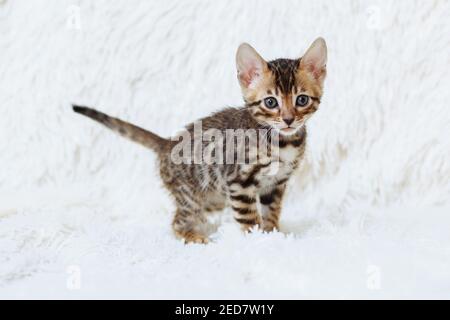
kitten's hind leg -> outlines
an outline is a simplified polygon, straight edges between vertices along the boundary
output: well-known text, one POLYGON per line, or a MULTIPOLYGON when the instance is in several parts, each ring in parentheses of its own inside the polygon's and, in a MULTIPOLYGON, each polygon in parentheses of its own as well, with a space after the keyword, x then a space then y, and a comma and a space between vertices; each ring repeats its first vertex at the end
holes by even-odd
POLYGON ((175 200, 177 208, 172 224, 173 231, 178 238, 184 239, 186 243, 208 243, 208 237, 205 228, 205 224, 207 224, 207 220, 203 210, 202 200, 201 195, 196 193, 196 189, 185 185, 180 185, 169 188, 175 200))
POLYGON ((207 221, 201 212, 197 210, 193 211, 186 209, 177 209, 175 216, 173 220, 172 227, 175 234, 178 238, 183 239, 188 243, 200 243, 205 244, 209 242, 208 238, 201 229, 207 221))
POLYGON ((217 211, 220 211, 224 209, 226 205, 226 198, 224 195, 211 193, 207 195, 205 195, 205 199, 203 209, 205 212, 209 213, 217 211))

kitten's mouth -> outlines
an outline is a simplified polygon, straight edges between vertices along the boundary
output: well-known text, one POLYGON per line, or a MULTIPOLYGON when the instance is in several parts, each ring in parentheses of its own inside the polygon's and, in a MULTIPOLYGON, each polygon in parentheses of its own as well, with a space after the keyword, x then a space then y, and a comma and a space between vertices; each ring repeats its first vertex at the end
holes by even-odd
POLYGON ((303 127, 304 123, 300 123, 302 124, 296 124, 295 126, 289 125, 291 126, 281 127, 283 128, 278 127, 277 130, 280 134, 287 136, 288 136, 292 135, 296 133, 303 127))
POLYGON ((283 134, 290 135, 296 132, 298 128, 290 127, 284 127, 286 128, 282 128, 278 130, 283 134))

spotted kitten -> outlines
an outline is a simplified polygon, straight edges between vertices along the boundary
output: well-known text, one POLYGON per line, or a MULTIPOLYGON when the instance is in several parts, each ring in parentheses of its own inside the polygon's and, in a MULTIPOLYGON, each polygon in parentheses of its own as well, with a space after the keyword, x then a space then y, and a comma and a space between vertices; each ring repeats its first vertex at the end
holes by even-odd
MULTIPOLYGON (((300 59, 279 59, 267 62, 249 45, 244 43, 238 49, 236 57, 238 79, 242 90, 245 106, 238 108, 228 108, 200 120, 203 131, 213 128, 223 132, 229 129, 265 129, 272 134, 264 136, 271 146, 267 154, 250 163, 211 163, 173 162, 173 151, 179 142, 173 139, 165 139, 151 132, 87 107, 73 106, 74 111, 96 120, 116 132, 155 151, 158 156, 161 178, 175 200, 176 210, 172 225, 175 235, 187 242, 207 243, 209 239, 203 228, 208 212, 221 210, 227 206, 232 208, 234 218, 245 231, 257 225, 265 231, 271 231, 279 227, 281 204, 287 181, 299 164, 305 149, 306 133, 305 123, 317 109, 320 103, 326 71, 327 49, 324 39, 318 38, 300 59), (278 134, 277 139, 273 139, 273 132, 278 134)), ((259 154, 259 144, 248 144, 245 151, 255 151, 259 154)), ((185 129, 190 133, 194 133, 194 124, 190 124, 185 129)))

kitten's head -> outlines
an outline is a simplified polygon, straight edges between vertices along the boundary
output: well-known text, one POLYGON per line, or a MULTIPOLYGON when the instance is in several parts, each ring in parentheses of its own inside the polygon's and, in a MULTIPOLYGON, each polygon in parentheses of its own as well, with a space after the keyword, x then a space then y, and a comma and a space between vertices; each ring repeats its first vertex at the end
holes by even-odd
POLYGON ((317 110, 323 90, 323 84, 326 74, 327 48, 324 39, 318 37, 300 59, 279 59, 267 62, 249 45, 245 43, 239 46, 236 57, 236 61, 239 81, 246 104, 254 118, 259 122, 273 127, 283 135, 291 135, 295 133, 304 125, 306 120, 317 110))

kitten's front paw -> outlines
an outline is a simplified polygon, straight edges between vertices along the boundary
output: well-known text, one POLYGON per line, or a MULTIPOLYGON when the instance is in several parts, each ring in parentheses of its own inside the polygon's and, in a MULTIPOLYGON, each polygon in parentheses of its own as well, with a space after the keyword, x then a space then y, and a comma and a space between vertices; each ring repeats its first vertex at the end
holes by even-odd
POLYGON ((263 231, 268 233, 271 232, 275 232, 279 231, 279 227, 278 224, 269 223, 265 223, 263 227, 263 231))
POLYGON ((254 222, 250 224, 241 224, 241 230, 245 232, 251 233, 256 230, 262 230, 262 223, 260 219, 259 218, 254 222))

